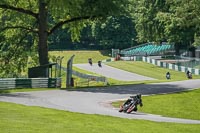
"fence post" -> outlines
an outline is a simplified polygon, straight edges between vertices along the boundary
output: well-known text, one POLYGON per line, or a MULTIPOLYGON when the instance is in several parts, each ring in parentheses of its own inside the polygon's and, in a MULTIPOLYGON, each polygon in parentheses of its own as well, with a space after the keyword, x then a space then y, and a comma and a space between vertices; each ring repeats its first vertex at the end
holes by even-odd
POLYGON ((72 87, 71 86, 72 79, 71 81, 72 75, 72 69, 73 59, 75 55, 72 55, 70 59, 68 60, 67 65, 67 74, 66 81, 67 79, 66 84, 66 88, 68 87, 72 87))

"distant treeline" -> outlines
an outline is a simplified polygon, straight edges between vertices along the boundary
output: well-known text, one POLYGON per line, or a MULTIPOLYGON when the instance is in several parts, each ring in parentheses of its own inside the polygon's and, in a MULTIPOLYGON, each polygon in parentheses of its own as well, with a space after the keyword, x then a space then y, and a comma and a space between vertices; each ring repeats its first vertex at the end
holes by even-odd
POLYGON ((129 17, 122 16, 120 17, 109 17, 104 21, 100 23, 94 23, 86 27, 81 31, 81 35, 79 41, 72 42, 71 38, 71 34, 69 33, 67 28, 57 30, 56 33, 52 34, 49 38, 49 50, 61 50, 68 49, 72 50, 77 49, 96 49, 103 50, 107 49, 116 48, 122 49, 137 45, 136 38, 136 34, 135 25, 131 18, 129 17))

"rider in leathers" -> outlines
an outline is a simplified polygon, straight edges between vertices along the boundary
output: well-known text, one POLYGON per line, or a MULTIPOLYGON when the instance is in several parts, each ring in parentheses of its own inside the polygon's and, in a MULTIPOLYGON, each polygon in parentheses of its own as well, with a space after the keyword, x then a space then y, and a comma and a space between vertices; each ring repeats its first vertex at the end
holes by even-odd
POLYGON ((134 103, 132 102, 136 102, 135 105, 134 111, 137 111, 137 107, 138 103, 142 108, 143 105, 141 97, 141 94, 137 94, 136 96, 130 96, 130 99, 127 100, 124 104, 124 105, 127 104, 129 104, 127 105, 134 103))

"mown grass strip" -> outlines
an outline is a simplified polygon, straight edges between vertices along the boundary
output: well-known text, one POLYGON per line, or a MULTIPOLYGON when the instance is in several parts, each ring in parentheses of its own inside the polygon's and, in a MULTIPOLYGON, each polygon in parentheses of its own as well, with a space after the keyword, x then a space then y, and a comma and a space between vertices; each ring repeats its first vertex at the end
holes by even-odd
POLYGON ((200 125, 190 124, 165 123, 158 122, 154 122, 142 120, 136 120, 126 119, 108 116, 100 115, 92 115, 76 113, 51 109, 37 107, 33 107, 27 106, 8 103, 0 102, 0 115, 1 119, 0 123, 1 131, 3 133, 36 133, 34 132, 41 133, 62 133, 66 132, 71 133, 126 133, 136 132, 149 133, 181 133, 196 132, 200 132, 200 125))
MULTIPOLYGON (((142 98, 144 106, 141 109, 139 106, 138 110, 142 112, 148 113, 155 114, 172 117, 181 118, 191 119, 200 120, 200 103, 199 105, 200 97, 200 87, 199 89, 191 91, 187 91, 178 93, 162 95, 145 96, 143 97, 142 98)), ((121 104, 125 101, 121 101, 113 103, 113 107, 114 106, 118 108, 120 104, 121 104)))

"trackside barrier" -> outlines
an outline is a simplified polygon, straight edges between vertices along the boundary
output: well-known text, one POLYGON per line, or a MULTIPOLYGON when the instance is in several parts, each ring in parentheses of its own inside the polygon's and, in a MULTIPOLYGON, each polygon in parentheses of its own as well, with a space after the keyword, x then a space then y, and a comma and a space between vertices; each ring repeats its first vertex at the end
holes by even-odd
POLYGON ((61 86, 61 78, 0 78, 0 89, 5 89, 22 88, 60 88, 61 86))
MULTIPOLYGON (((159 60, 148 58, 150 57, 140 56, 132 56, 130 57, 121 57, 122 60, 130 60, 137 61, 141 61, 153 64, 154 65, 159 66, 165 68, 171 69, 177 71, 183 72, 187 72, 188 69, 191 73, 192 71, 192 74, 196 75, 200 75, 200 69, 194 68, 183 66, 177 65, 170 63, 163 62, 159 60)), ((104 60, 104 62, 106 62, 115 61, 111 58, 110 60, 104 60)))
POLYGON ((191 72, 193 73, 191 74, 200 75, 200 70, 195 68, 193 68, 182 66, 177 65, 170 63, 163 62, 159 60, 148 58, 150 57, 142 57, 142 61, 145 62, 150 63, 154 65, 160 66, 161 67, 171 69, 177 71, 186 72, 188 70, 191 72))
POLYGON ((85 79, 88 79, 88 83, 90 81, 103 82, 106 84, 107 84, 107 80, 106 77, 100 76, 96 76, 88 74, 81 73, 77 71, 72 70, 72 74, 75 76, 85 79))

